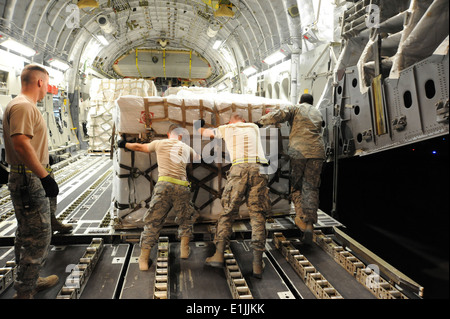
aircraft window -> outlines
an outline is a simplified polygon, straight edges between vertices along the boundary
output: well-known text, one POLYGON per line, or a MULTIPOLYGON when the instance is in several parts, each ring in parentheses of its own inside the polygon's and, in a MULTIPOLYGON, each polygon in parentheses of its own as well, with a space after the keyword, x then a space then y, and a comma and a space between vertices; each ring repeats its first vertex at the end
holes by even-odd
POLYGON ((357 139, 358 143, 361 143, 363 139, 362 136, 362 134, 360 133, 358 134, 357 135, 357 139))
POLYGON ((354 80, 353 78, 352 85, 354 88, 358 85, 358 80, 355 78, 354 80))
POLYGON ((412 105, 413 104, 411 92, 410 91, 406 91, 403 96, 404 104, 404 105, 406 108, 410 108, 412 105))
POLYGON ((428 99, 432 99, 435 95, 436 94, 436 90, 435 86, 434 81, 430 79, 425 84, 425 92, 428 99))
POLYGON ((354 107, 354 111, 355 115, 359 115, 360 111, 360 107, 357 105, 355 106, 354 107))

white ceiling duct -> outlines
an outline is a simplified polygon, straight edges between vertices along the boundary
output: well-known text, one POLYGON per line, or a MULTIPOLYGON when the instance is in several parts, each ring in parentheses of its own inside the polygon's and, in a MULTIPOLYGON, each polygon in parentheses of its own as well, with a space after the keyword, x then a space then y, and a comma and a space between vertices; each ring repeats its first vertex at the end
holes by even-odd
POLYGON ((212 38, 215 37, 220 29, 220 26, 215 24, 211 24, 208 28, 207 33, 208 36, 212 38))
POLYGON ((115 31, 115 27, 111 24, 107 16, 105 15, 99 15, 97 18, 97 22, 104 33, 110 34, 114 32, 115 31))

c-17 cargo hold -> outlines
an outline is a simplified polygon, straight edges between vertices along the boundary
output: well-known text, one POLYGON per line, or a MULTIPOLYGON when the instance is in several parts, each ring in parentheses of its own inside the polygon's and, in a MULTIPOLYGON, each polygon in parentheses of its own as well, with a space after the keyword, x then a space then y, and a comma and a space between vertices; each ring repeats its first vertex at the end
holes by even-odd
POLYGON ((50 163, 59 189, 56 220, 74 226, 71 234, 54 233, 42 273, 59 275, 58 285, 36 294, 34 299, 194 299, 200 301, 192 313, 214 309, 202 307, 201 300, 294 299, 448 299, 448 200, 448 136, 449 128, 448 1, 438 0, 421 1, 203 0, 133 1, 129 0, 21 1, 5 0, 0 6, 0 299, 12 299, 18 271, 14 246, 18 224, 7 183, 12 168, 6 158, 3 116, 8 104, 21 93, 21 71, 29 64, 42 66, 50 73, 47 93, 37 106, 47 126, 50 163), (224 209, 221 200, 233 162, 224 141, 200 136, 195 127, 200 119, 209 130, 229 123, 231 114, 238 111, 247 123, 256 123, 266 114, 298 105, 302 94, 312 94, 315 108, 321 112, 325 157, 320 186, 320 204, 311 245, 303 243, 304 230, 299 229, 292 199, 291 161, 288 154, 291 128, 289 121, 259 128, 262 144, 269 164, 264 167, 272 210, 266 221, 267 240, 263 259, 265 266, 261 280, 252 275, 252 228, 247 202, 240 206, 230 244, 225 248, 223 269, 205 265, 206 258, 214 255, 217 222, 224 209), (175 210, 170 211, 156 246, 151 250, 148 271, 139 271, 140 238, 144 225, 143 217, 149 207, 159 175, 156 153, 146 154, 119 147, 119 142, 144 143, 165 139, 171 123, 180 125, 184 141, 203 157, 188 163, 186 168, 192 203, 199 215, 194 227, 189 259, 181 259, 175 210))

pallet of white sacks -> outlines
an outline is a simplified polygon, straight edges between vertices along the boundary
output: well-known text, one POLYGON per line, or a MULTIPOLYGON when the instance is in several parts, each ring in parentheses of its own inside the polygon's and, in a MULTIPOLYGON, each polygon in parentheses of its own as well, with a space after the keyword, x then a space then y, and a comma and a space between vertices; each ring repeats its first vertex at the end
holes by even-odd
MULTIPOLYGON (((200 137, 193 129, 194 120, 204 119, 206 127, 213 128, 228 123, 230 116, 233 112, 238 112, 249 122, 255 122, 268 112, 288 106, 290 102, 237 94, 220 94, 200 91, 179 90, 177 94, 160 97, 121 96, 115 102, 114 118, 116 130, 116 140, 125 139, 130 142, 148 143, 153 140, 167 138, 167 132, 170 124, 178 124, 186 131, 182 140, 198 153, 202 153, 202 161, 187 164, 188 179, 191 183, 192 201, 199 214, 198 222, 215 222, 223 209, 220 200, 226 181, 226 174, 231 166, 224 143, 200 137)), ((147 154, 116 148, 113 152, 114 170, 112 199, 117 229, 143 228, 142 218, 148 208, 154 186, 158 177, 158 165, 155 154, 147 154)), ((289 130, 285 123, 278 127, 262 128, 260 132, 266 156, 270 161, 270 166, 265 168, 269 176, 269 194, 272 205, 271 214, 289 214, 291 209, 289 198, 289 162, 286 156, 289 130)), ((240 218, 245 219, 249 217, 245 202, 240 209, 240 218)), ((166 224, 174 223, 176 213, 170 212, 166 224)))

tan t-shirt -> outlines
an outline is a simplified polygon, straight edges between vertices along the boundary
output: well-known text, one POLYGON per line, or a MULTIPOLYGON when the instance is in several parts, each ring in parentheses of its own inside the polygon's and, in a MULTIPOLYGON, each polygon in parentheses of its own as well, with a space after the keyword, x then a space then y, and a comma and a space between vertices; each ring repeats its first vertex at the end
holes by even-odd
POLYGON ((31 137, 31 145, 36 152, 41 164, 45 165, 49 164, 48 139, 48 135, 47 126, 41 113, 35 104, 28 98, 24 95, 21 94, 12 100, 7 106, 4 113, 3 122, 4 137, 6 154, 6 160, 8 164, 13 165, 24 164, 18 156, 13 147, 11 137, 18 134, 26 135, 31 137))
POLYGON ((239 161, 258 158, 261 163, 267 162, 261 140, 260 132, 258 126, 252 123, 237 123, 233 124, 223 125, 217 128, 215 135, 216 138, 221 138, 225 140, 227 150, 230 156, 231 161, 239 161))
POLYGON ((157 140, 150 143, 148 147, 150 152, 156 152, 158 165, 158 170, 159 176, 166 176, 185 181, 187 181, 186 167, 190 160, 191 155, 195 155, 195 151, 190 147, 184 143, 176 139, 166 139, 162 140, 157 140))

